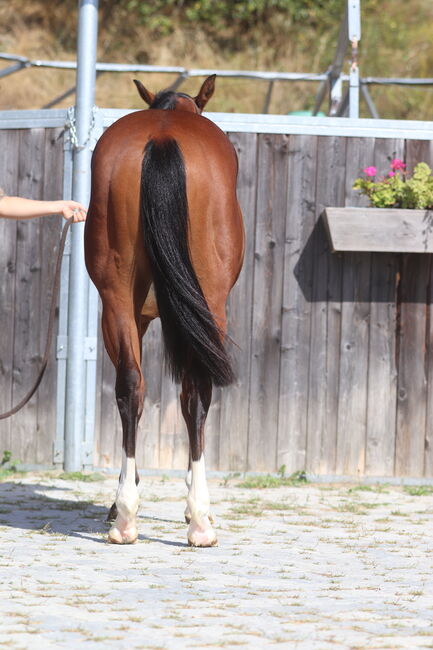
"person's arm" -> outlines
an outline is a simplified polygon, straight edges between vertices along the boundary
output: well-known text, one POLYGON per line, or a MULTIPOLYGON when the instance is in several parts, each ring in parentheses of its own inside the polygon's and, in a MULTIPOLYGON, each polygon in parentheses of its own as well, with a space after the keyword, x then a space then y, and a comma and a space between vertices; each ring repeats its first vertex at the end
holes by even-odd
POLYGON ((84 221, 86 217, 87 211, 85 207, 79 203, 71 200, 47 201, 43 201, 28 199, 6 195, 1 198, 0 203, 0 217, 15 219, 27 219, 49 215, 60 214, 66 219, 73 217, 75 222, 84 221))

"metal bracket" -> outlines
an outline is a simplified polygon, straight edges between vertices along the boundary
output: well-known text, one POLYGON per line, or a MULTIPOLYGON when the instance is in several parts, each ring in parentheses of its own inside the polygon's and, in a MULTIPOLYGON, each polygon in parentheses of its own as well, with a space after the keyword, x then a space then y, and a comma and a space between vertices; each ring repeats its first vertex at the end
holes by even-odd
POLYGON ((88 441, 83 441, 81 448, 81 462, 84 468, 93 466, 93 452, 94 454, 93 445, 93 440, 88 441))
MULTIPOLYGON (((97 337, 85 337, 84 341, 84 345, 83 356, 86 361, 97 361, 97 337)), ((68 359, 68 337, 64 335, 57 335, 56 359, 68 359)))
POLYGON ((53 464, 58 465, 63 465, 64 459, 64 441, 62 440, 60 441, 56 439, 53 444, 53 464))
POLYGON ((67 359, 67 353, 68 337, 64 335, 58 335, 57 337, 56 354, 56 359, 67 359))
POLYGON ((87 361, 97 361, 97 337, 86 337, 84 343, 84 359, 87 361))

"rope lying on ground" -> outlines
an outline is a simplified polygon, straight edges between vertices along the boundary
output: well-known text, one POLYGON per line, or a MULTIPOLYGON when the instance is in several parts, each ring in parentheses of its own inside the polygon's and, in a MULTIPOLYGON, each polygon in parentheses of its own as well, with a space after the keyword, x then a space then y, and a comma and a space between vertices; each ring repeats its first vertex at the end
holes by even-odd
POLYGON ((32 387, 19 403, 4 413, 0 414, 0 420, 8 418, 18 412, 31 398, 39 386, 44 374, 47 364, 51 345, 54 326, 56 306, 60 283, 61 264, 67 235, 69 228, 73 221, 72 216, 65 224, 62 231, 55 271, 48 324, 48 329, 44 355, 42 361, 42 365, 36 380, 32 387))

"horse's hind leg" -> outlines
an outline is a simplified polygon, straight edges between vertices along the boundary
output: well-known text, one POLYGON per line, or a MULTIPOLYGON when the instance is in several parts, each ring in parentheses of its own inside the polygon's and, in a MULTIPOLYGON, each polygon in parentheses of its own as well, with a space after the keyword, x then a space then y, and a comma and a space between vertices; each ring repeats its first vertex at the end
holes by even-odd
POLYGON ((114 505, 109 513, 116 517, 108 536, 108 542, 122 544, 135 542, 138 535, 136 524, 136 515, 138 508, 137 470, 135 461, 136 431, 143 407, 144 393, 144 382, 140 366, 140 338, 137 325, 134 318, 132 309, 126 309, 119 304, 114 305, 104 303, 102 326, 106 347, 112 361, 116 368, 116 397, 121 419, 123 432, 122 465, 118 488, 114 505))
POLYGON ((182 411, 187 427, 190 444, 190 465, 188 486, 189 490, 187 501, 187 509, 185 515, 189 520, 188 535, 188 541, 191 545, 205 547, 212 546, 217 543, 216 533, 212 527, 209 515, 209 507, 210 503, 205 471, 204 450, 204 426, 212 395, 212 385, 210 380, 206 379, 194 381, 186 372, 182 382, 181 405, 182 411))

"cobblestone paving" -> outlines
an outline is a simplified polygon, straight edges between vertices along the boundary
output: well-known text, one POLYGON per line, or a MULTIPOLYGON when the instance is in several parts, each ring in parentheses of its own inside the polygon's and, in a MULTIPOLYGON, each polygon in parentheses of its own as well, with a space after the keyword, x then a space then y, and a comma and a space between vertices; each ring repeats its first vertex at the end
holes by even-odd
POLYGON ((0 648, 168 648, 289 648, 294 649, 433 648, 433 495, 431 489, 406 490, 398 487, 306 484, 301 486, 260 489, 241 488, 234 480, 210 480, 210 489, 220 546, 209 549, 193 549, 186 545, 186 527, 183 521, 186 491, 182 479, 142 478, 138 544, 122 547, 105 544, 107 529, 104 520, 118 481, 110 477, 96 482, 66 481, 47 474, 33 474, 0 482, 0 648))

